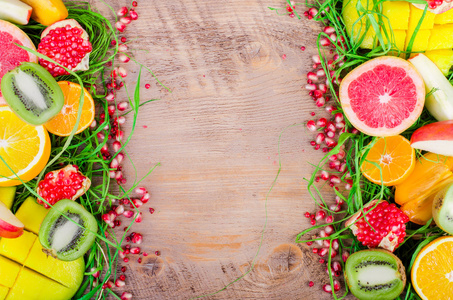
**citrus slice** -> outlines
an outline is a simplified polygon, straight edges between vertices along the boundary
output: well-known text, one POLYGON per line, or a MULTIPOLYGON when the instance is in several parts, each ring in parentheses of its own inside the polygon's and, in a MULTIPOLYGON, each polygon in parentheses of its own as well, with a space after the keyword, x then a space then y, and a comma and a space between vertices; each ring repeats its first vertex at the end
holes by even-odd
POLYGON ((391 186, 396 185, 404 181, 411 173, 415 167, 415 150, 410 146, 410 141, 400 135, 395 136, 379 138, 369 151, 366 157, 363 158, 363 162, 361 166, 361 172, 370 181, 377 184, 383 184, 387 186, 391 186))
POLYGON ((46 165, 50 157, 51 145, 50 139, 46 129, 42 126, 33 126, 26 123, 21 120, 12 112, 8 106, 0 106, 0 155, 7 165, 0 159, 0 186, 13 186, 23 184, 8 167, 8 166, 25 182, 30 180, 37 176, 46 165))
POLYGON ((411 272, 411 278, 414 289, 421 298, 425 300, 440 300, 451 299, 453 292, 453 236, 448 236, 436 239, 427 245, 420 251, 415 260, 411 272))
POLYGON ((364 133, 373 136, 391 136, 399 134, 412 125, 419 117, 423 109, 425 98, 425 85, 421 76, 409 62, 397 57, 383 56, 369 61, 352 70, 343 80, 340 86, 340 101, 345 114, 353 126, 364 133))
MULTIPOLYGON (((76 124, 78 113, 80 94, 81 96, 81 85, 67 81, 60 81, 58 83, 62 90, 64 95, 64 104, 62 110, 56 116, 46 123, 44 125, 50 133, 60 136, 69 136, 72 130, 76 124)), ((84 88, 84 101, 80 121, 75 134, 77 134, 88 128, 93 121, 95 116, 95 108, 93 99, 87 90, 84 88)))

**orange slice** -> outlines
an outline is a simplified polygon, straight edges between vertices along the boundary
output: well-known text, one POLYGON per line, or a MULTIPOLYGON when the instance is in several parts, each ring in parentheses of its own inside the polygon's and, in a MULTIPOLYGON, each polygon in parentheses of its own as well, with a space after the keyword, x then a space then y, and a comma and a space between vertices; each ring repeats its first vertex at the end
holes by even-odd
MULTIPOLYGON (((60 136, 69 136, 76 124, 78 113, 79 101, 81 93, 81 85, 67 81, 60 81, 58 83, 62 90, 64 95, 64 104, 62 110, 56 116, 46 123, 44 125, 50 133, 60 136)), ((82 109, 82 112, 79 124, 75 134, 77 134, 88 128, 93 121, 95 116, 95 107, 93 99, 87 90, 84 88, 84 101, 82 109)))
POLYGON ((413 286, 418 295, 423 299, 436 300, 440 300, 451 299, 453 292, 453 236, 449 236, 436 239, 427 245, 420 251, 415 260, 411 272, 411 277, 413 286))
POLYGON ((30 180, 39 174, 46 165, 50 157, 51 145, 50 139, 46 129, 42 126, 33 126, 24 122, 13 113, 8 106, 0 106, 0 156, 6 163, 0 160, 0 186, 13 186, 23 184, 14 174, 15 173, 25 182, 30 180), (14 172, 11 171, 8 167, 9 166, 14 172))
POLYGON ((363 158, 363 163, 361 167, 362 174, 370 181, 377 184, 383 184, 387 186, 391 186, 396 185, 404 181, 408 177, 415 167, 415 150, 410 146, 410 141, 402 136, 398 135, 397 136, 383 137, 378 139, 376 143, 371 148, 367 156, 363 158))

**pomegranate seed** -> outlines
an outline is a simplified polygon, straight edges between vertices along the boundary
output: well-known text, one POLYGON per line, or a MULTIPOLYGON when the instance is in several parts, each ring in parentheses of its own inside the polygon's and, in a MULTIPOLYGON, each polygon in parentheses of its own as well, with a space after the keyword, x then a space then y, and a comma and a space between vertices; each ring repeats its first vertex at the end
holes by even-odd
POLYGON ((315 64, 321 64, 321 60, 319 55, 314 55, 313 54, 312 59, 315 64))
MULTIPOLYGON (((318 88, 324 95, 327 91, 327 86, 324 84, 320 84, 319 83, 318 88)), ((328 96, 327 98, 326 96, 326 103, 329 99, 328 96)))
POLYGON ((121 17, 126 15, 128 12, 128 11, 127 7, 121 7, 117 12, 117 16, 121 17))
POLYGON ((317 99, 315 104, 316 104, 317 107, 321 107, 325 105, 325 99, 326 98, 322 97, 317 99))
POLYGON ((132 211, 124 211, 123 214, 126 218, 131 218, 134 214, 134 212, 132 211))
POLYGON ((336 128, 341 129, 345 128, 346 125, 344 121, 341 121, 335 124, 335 126, 336 128))
POLYGON ((324 262, 325 264, 325 259, 321 258, 320 260, 319 258, 319 263, 323 264, 324 262))
POLYGON ((130 57, 129 57, 123 53, 120 53, 118 57, 121 62, 126 63, 130 61, 130 57))
POLYGON ((328 253, 329 249, 327 248, 322 248, 318 251, 318 255, 322 257, 323 257, 328 253))
POLYGON ((330 34, 335 33, 335 28, 331 26, 326 26, 323 31, 325 33, 329 35, 330 34))
POLYGON ((123 78, 127 77, 127 72, 123 67, 119 67, 118 70, 119 75, 123 78))
POLYGON ((346 262, 349 256, 349 252, 347 251, 343 251, 342 256, 343 263, 344 262, 346 262))
POLYGON ((309 247, 310 246, 314 243, 310 241, 306 243, 309 247))
POLYGON ((137 211, 134 216, 135 220, 136 223, 140 223, 142 220, 142 214, 141 212, 137 213, 137 211))
POLYGON ((113 101, 115 98, 115 94, 114 96, 113 92, 109 92, 106 96, 105 99, 108 101, 113 101))
POLYGON ((120 32, 124 32, 125 28, 126 30, 126 25, 123 23, 118 21, 118 22, 115 23, 115 25, 116 29, 120 32))
POLYGON ((122 125, 125 124, 126 120, 127 119, 123 116, 119 116, 117 119, 118 124, 122 125))
POLYGON ((323 240, 323 246, 328 249, 330 246, 330 240, 323 240))
POLYGON ((335 136, 335 132, 331 131, 327 131, 326 133, 327 137, 333 139, 335 136))
POLYGON ((316 144, 321 144, 325 139, 325 135, 322 133, 318 133, 316 137, 316 144))
POLYGON ((308 84, 305 86, 305 90, 306 89, 310 91, 315 91, 316 89, 316 85, 312 83, 313 84, 308 84))
POLYGON ((104 140, 105 139, 105 135, 101 132, 99 132, 98 131, 97 136, 100 140, 104 140))
POLYGON ((92 267, 91 272, 94 272, 92 275, 94 278, 99 278, 100 274, 100 272, 98 269, 95 273, 94 271, 96 270, 93 268, 92 267))
POLYGON ((337 35, 334 33, 333 33, 329 35, 330 40, 333 40, 331 41, 336 42, 337 38, 337 35))
POLYGON ((124 154, 122 153, 118 153, 116 157, 119 163, 120 165, 124 159, 124 154))
POLYGON ((316 221, 315 220, 311 220, 310 223, 310 224, 314 226, 315 224, 316 226, 316 221))
POLYGON ((338 195, 337 197, 336 195, 335 200, 338 205, 343 205, 345 203, 343 199, 341 199, 338 195))
POLYGON ((125 111, 128 107, 128 102, 126 101, 124 101, 117 104, 117 109, 120 111, 125 111))
POLYGON ((147 192, 146 188, 144 187, 138 187, 135 189, 135 193, 139 194, 137 195, 142 195, 142 196, 146 194, 147 192))
POLYGON ((304 214, 306 218, 310 218, 310 214, 311 213, 307 212, 304 214))
POLYGON ((109 177, 112 179, 114 179, 116 175, 116 171, 109 171, 109 177))
POLYGON ((325 211, 321 210, 317 212, 315 218, 318 221, 323 219, 327 216, 326 215, 325 211))
POLYGON ((118 169, 119 165, 118 161, 116 161, 118 160, 114 158, 111 162, 110 164, 110 168, 113 169, 118 169))
POLYGON ((325 69, 318 69, 316 73, 317 77, 324 77, 326 74, 324 70, 325 69))
POLYGON ((133 7, 137 7, 137 1, 133 1, 132 4, 133 7))
POLYGON ((331 105, 327 105, 325 108, 327 112, 331 113, 337 109, 335 107, 331 105))
POLYGON ((334 227, 331 225, 327 225, 329 226, 326 226, 324 230, 325 230, 326 234, 330 235, 334 233, 334 227))
POLYGON ((149 193, 145 193, 141 199, 140 199, 143 203, 147 203, 150 198, 150 194, 149 193))
POLYGON ((341 208, 340 206, 336 204, 331 204, 329 208, 331 211, 338 212, 342 209, 341 208))
POLYGON ((128 292, 123 292, 121 296, 121 300, 128 300, 132 299, 132 294, 128 292))
POLYGON ((119 206, 115 209, 115 213, 118 215, 120 215, 124 213, 124 206, 122 205, 117 205, 119 206))
POLYGON ((130 11, 130 16, 132 20, 137 20, 138 18, 138 13, 134 11, 130 11))
POLYGON ((307 125, 306 125, 308 129, 309 130, 313 132, 317 130, 315 122, 313 120, 309 120, 307 123, 307 125))
POLYGON ((129 49, 128 48, 127 44, 119 44, 118 49, 119 52, 125 52, 129 49))
POLYGON ((319 234, 320 237, 325 238, 323 237, 328 237, 329 235, 324 231, 326 230, 321 230, 319 234))
POLYGON ((129 258, 128 257, 124 257, 126 258, 123 258, 123 260, 125 263, 129 262, 129 258))
POLYGON ((130 24, 132 20, 132 18, 130 17, 122 17, 121 19, 120 17, 120 22, 126 25, 130 24))
POLYGON ((96 120, 92 120, 94 121, 90 124, 90 129, 94 130, 96 128, 97 124, 96 120))
POLYGON ((115 141, 112 143, 112 147, 114 151, 114 153, 118 152, 121 148, 122 145, 121 144, 119 141, 115 141))
POLYGON ((151 213, 152 215, 155 211, 154 208, 149 208, 150 215, 151 213))
POLYGON ((318 250, 318 248, 313 248, 312 251, 314 253, 318 253, 319 248, 318 250))
POLYGON ((321 46, 327 46, 331 45, 331 43, 329 39, 325 38, 321 38, 320 41, 321 46))
POLYGON ((329 160, 332 161, 337 161, 338 159, 337 155, 334 154, 334 155, 329 156, 329 160))
POLYGON ((329 147, 333 147, 337 145, 337 142, 331 138, 329 138, 329 137, 325 139, 326 145, 329 147))
POLYGON ((335 122, 337 123, 343 121, 344 119, 344 117, 342 113, 336 113, 334 117, 335 118, 335 122))
POLYGON ((323 287, 323 291, 327 292, 328 293, 332 293, 332 289, 330 285, 329 284, 325 284, 323 287))
POLYGON ((125 281, 118 279, 115 281, 115 286, 120 287, 126 286, 125 285, 125 281))
POLYGON ((340 263, 336 261, 335 261, 333 262, 332 263, 332 270, 336 272, 339 271, 341 271, 342 268, 340 263))
POLYGON ((330 182, 334 184, 338 184, 342 181, 341 180, 338 176, 334 175, 333 174, 330 178, 330 182))
POLYGON ((130 249, 130 253, 133 254, 139 254, 140 252, 140 248, 138 247, 134 247, 130 249))
MULTIPOLYGON (((133 203, 137 209, 138 208, 141 207, 143 204, 143 202, 138 199, 133 199, 133 203)), ((133 205, 132 208, 134 207, 133 205)))
POLYGON ((324 180, 328 180, 330 176, 329 176, 328 172, 323 170, 322 172, 321 170, 321 178, 324 180))
POLYGON ((314 81, 317 81, 318 79, 317 75, 316 74, 312 72, 308 72, 307 75, 307 79, 314 81))
POLYGON ((327 223, 331 223, 333 221, 333 217, 331 216, 327 216, 326 221, 327 223))
POLYGON ((136 233, 132 238, 132 240, 131 238, 132 243, 139 244, 141 244, 143 239, 142 235, 138 233, 136 233))
POLYGON ((332 281, 334 282, 334 289, 335 291, 339 291, 341 287, 339 281, 337 280, 332 281))
POLYGON ((331 256, 330 254, 331 258, 332 258, 336 257, 337 253, 337 251, 332 249, 331 252, 331 256))
POLYGON ((112 288, 114 285, 114 283, 110 280, 109 279, 106 283, 107 288, 112 288))
POLYGON ((314 282, 312 281, 309 282, 309 287, 313 287, 314 286, 314 282))
POLYGON ((321 118, 317 121, 316 125, 320 127, 325 127, 327 123, 327 120, 325 118, 321 118))

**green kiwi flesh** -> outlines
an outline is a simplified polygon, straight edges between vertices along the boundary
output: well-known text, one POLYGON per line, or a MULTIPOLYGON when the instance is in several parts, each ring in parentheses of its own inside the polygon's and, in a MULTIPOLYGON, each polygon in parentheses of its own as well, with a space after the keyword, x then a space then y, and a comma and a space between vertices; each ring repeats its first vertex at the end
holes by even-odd
POLYGON ((439 227, 446 232, 453 235, 453 184, 446 187, 437 193, 434 199, 432 208, 433 216, 434 220, 438 227, 439 227))
POLYGON ((24 62, 19 66, 11 70, 2 77, 1 84, 1 89, 3 97, 12 110, 19 118, 28 123, 34 125, 41 125, 45 123, 61 111, 64 103, 64 96, 62 91, 55 79, 49 72, 38 64, 29 62, 24 62))
POLYGON ((354 296, 361 300, 385 300, 394 299, 398 297, 404 289, 406 281, 405 269, 400 259, 387 250, 377 249, 372 250, 364 250, 356 252, 347 259, 345 267, 345 280, 351 291, 354 296))
POLYGON ((84 255, 91 247, 96 237, 94 233, 97 233, 98 227, 96 220, 84 207, 72 200, 64 199, 55 204, 44 219, 39 230, 39 239, 45 253, 64 261, 72 261, 84 255))

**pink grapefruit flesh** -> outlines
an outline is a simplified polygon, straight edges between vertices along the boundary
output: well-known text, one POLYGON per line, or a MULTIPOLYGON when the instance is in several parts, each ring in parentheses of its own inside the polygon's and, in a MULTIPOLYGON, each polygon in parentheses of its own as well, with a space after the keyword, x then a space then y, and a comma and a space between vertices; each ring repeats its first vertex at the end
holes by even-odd
POLYGON ((342 107, 346 116, 353 126, 364 133, 373 136, 394 136, 406 130, 418 119, 423 109, 425 98, 425 86, 422 77, 412 65, 403 59, 390 56, 383 56, 369 61, 352 70, 341 82, 339 94, 342 107))
MULTIPOLYGON (((15 68, 22 62, 33 62, 37 63, 38 59, 35 55, 24 50, 15 45, 14 43, 36 50, 35 46, 25 32, 24 32, 15 25, 6 21, 0 20, 0 83, 2 77, 9 71, 15 68)), ((0 106, 6 104, 0 90, 0 106)))

